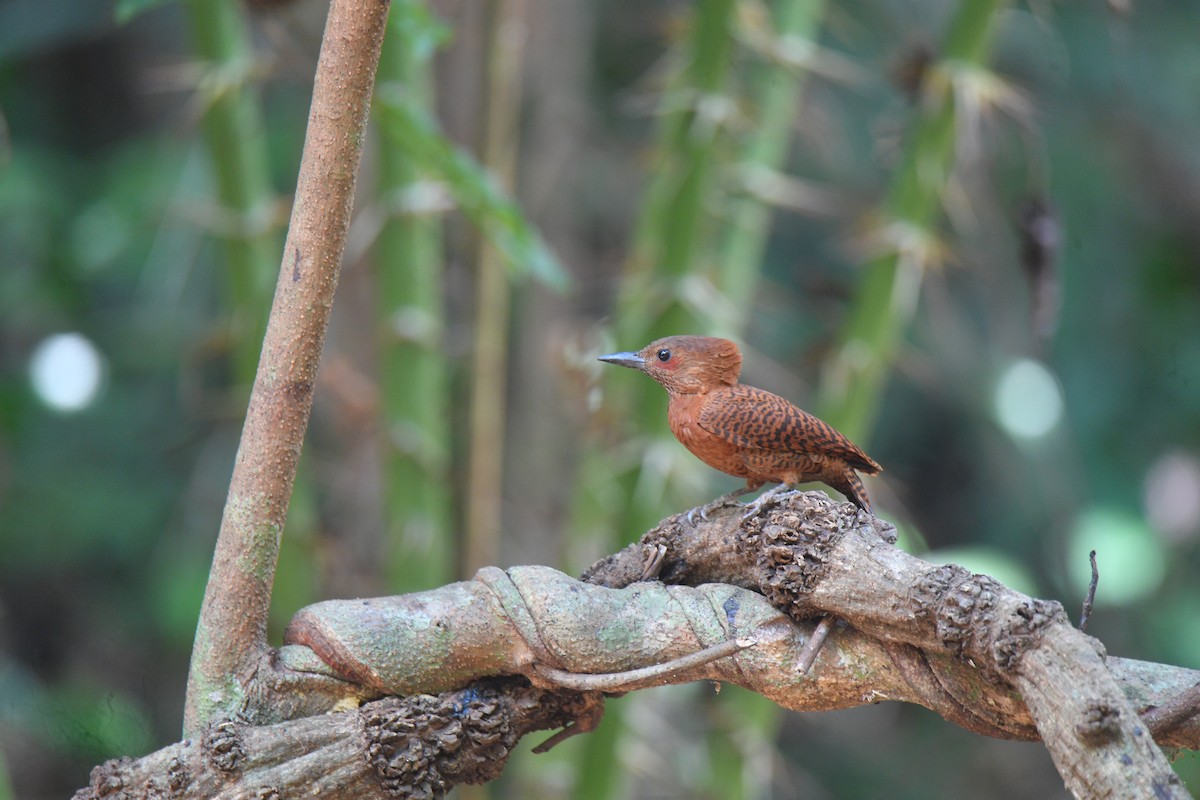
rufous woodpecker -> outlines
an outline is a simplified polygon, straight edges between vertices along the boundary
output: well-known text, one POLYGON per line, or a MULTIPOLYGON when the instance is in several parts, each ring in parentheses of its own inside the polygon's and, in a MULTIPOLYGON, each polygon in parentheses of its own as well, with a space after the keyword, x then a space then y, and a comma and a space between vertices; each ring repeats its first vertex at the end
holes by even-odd
POLYGON ((846 437, 826 423, 772 392, 737 383, 743 359, 737 345, 726 339, 682 334, 657 340, 636 352, 624 352, 601 356, 599 360, 643 371, 666 389, 669 395, 668 424, 675 437, 703 462, 723 472, 746 480, 746 487, 716 502, 753 491, 769 481, 789 485, 818 480, 837 490, 864 511, 873 511, 858 472, 878 475, 882 468, 846 437))

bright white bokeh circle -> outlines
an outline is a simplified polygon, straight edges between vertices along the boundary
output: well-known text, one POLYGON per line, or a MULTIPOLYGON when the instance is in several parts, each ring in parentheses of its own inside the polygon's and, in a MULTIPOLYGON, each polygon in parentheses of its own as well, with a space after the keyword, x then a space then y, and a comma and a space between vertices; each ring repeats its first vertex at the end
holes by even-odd
POLYGON ((1005 370, 998 383, 994 401, 997 418, 1001 426, 1013 436, 1021 438, 1035 438, 1043 436, 1053 429, 1061 419, 1064 405, 1061 389, 1055 377, 1045 366, 1031 359, 1023 359, 1015 362, 1005 370))
POLYGON ((76 412, 87 408, 98 396, 102 387, 104 375, 104 358, 92 342, 79 332, 53 334, 38 344, 31 357, 29 366, 30 378, 34 391, 41 401, 51 408, 63 412, 76 412))

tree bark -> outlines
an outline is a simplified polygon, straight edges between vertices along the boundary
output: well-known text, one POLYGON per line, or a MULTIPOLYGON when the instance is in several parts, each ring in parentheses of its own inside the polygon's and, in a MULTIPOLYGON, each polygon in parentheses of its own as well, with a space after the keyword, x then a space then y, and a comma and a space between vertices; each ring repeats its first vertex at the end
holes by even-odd
POLYGON ((184 733, 193 736, 213 717, 235 713, 243 706, 251 673, 267 648, 266 625, 281 536, 313 400, 315 379, 341 266, 362 142, 389 5, 388 0, 334 0, 330 9, 315 78, 312 103, 290 224, 270 317, 244 426, 195 638, 185 703, 184 733))
POLYGON ((1024 596, 983 575, 972 574, 957 565, 931 565, 892 546, 891 526, 848 505, 832 503, 823 493, 792 493, 780 496, 747 519, 739 509, 692 525, 681 515, 670 518, 644 537, 640 547, 594 567, 584 578, 610 583, 625 579, 652 547, 658 555, 662 579, 669 582, 727 581, 759 590, 777 607, 798 619, 822 612, 834 614, 855 628, 884 641, 916 647, 927 655, 950 656, 1019 693, 1068 788, 1078 797, 1189 797, 1128 698, 1122 694, 1105 662, 1103 645, 1072 627, 1059 603, 1024 596))
POLYGON ((564 735, 589 731, 602 713, 602 694, 670 683, 704 680, 735 683, 794 711, 837 709, 889 699, 922 704, 970 731, 996 737, 1044 741, 1075 797, 1188 797, 1155 744, 1200 749, 1200 718, 1175 705, 1196 695, 1200 672, 1104 656, 1099 643, 1068 626, 1057 604, 1034 600, 959 567, 930 565, 891 546, 889 525, 818 493, 791 493, 747 520, 741 508, 690 525, 683 515, 667 519, 637 543, 592 567, 585 584, 544 566, 481 570, 473 580, 400 597, 320 603, 298 612, 286 634, 287 646, 264 654, 254 673, 247 703, 253 718, 213 722, 202 736, 135 761, 124 759, 99 766, 78 800, 126 794, 138 798, 168 786, 176 797, 282 796, 318 785, 328 797, 441 796, 453 784, 494 778, 517 739, 531 731, 567 725, 564 735), (829 612, 840 620, 808 675, 794 668, 819 617, 829 612), (677 660, 732 641, 734 654, 698 663, 677 660), (694 586, 643 580, 655 571, 664 579, 694 586))

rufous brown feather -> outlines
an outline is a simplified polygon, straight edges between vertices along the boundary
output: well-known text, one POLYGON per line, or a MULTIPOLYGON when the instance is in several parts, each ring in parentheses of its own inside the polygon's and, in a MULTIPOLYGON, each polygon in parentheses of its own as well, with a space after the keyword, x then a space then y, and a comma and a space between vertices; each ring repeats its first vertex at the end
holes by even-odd
POLYGON ((790 485, 818 480, 838 490, 863 510, 871 511, 871 504, 858 473, 878 474, 882 468, 855 444, 831 426, 774 393, 737 383, 743 357, 735 344, 727 339, 696 336, 674 336, 654 341, 641 350, 601 356, 601 360, 643 371, 666 389, 669 395, 668 422, 673 435, 690 451, 707 464, 723 472, 746 480, 746 492, 770 482, 790 485))

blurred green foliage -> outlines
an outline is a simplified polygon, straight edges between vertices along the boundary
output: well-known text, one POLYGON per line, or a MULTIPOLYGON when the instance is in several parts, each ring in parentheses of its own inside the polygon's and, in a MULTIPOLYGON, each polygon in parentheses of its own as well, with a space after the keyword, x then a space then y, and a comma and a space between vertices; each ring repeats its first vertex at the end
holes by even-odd
MULTIPOLYGON (((388 215, 382 222, 372 255, 379 335, 378 373, 380 424, 386 431, 383 455, 386 577, 390 584, 416 590, 437 587, 454 577, 457 547, 451 529, 449 471, 450 459, 449 369, 441 349, 446 323, 442 291, 444 255, 442 225, 435 186, 425 165, 397 145, 380 149, 377 192, 388 215)), ((397 3, 389 16, 389 29, 379 61, 375 96, 401 89, 422 114, 433 99, 431 64, 435 50, 449 40, 450 30, 419 1, 397 3)), ((391 137, 388 123, 374 116, 383 136, 391 137)))
MULTIPOLYGON (((438 283, 414 305, 436 322, 420 345, 443 360, 431 374, 446 440, 435 473, 451 498, 446 542, 460 522, 471 289, 476 226, 508 256, 511 280, 526 274, 572 291, 522 295, 511 320, 509 458, 501 562, 581 563, 639 535, 647 521, 732 488, 667 438, 661 398, 633 373, 601 378, 593 356, 687 324, 741 332, 747 379, 813 408, 832 395, 827 365, 856 353, 842 334, 861 299, 861 267, 881 257, 881 220, 926 102, 919 87, 960 4, 944 0, 848 0, 830 4, 545 1, 529 12, 517 202, 501 195, 476 159, 486 81, 476 55, 493 19, 468 7, 394 3, 393 25, 419 33, 431 94, 388 91, 378 105, 380 135, 368 143, 358 209, 303 463, 304 483, 291 508, 273 614, 276 632, 297 606, 322 596, 396 592, 385 468, 397 378, 381 393, 379 355, 399 335, 377 301, 398 250, 372 249, 371 219, 440 221, 445 240, 425 277, 438 283), (408 207, 375 183, 378 149, 410 160, 437 202, 408 207), (777 162, 763 172, 755 139, 784 77, 793 101, 777 162), (758 241, 723 238, 749 210, 768 217, 758 241), (809 14, 796 38, 770 39, 791 5, 809 14), (562 416, 521 416, 549 405, 562 416)), ((231 239, 277 234, 294 180, 324 7, 307 1, 276 8, 226 6, 245 46, 235 86, 262 139, 245 163, 205 130, 213 83, 191 19, 176 2, 0 4, 0 796, 60 797, 86 782, 88 768, 107 756, 140 753, 178 737, 187 658, 248 391, 244 356, 258 345, 234 317, 264 310, 230 289, 231 239), (49 335, 79 331, 105 358, 98 399, 73 414, 47 408, 30 382, 30 358, 49 335), (232 162, 255 191, 238 207, 215 169, 232 162)), ((1078 610, 1093 548, 1102 577, 1090 629, 1112 653, 1200 667, 1200 245, 1200 56, 1198 4, 1019 4, 993 8, 992 57, 952 87, 960 123, 942 155, 956 166, 923 202, 920 281, 908 325, 889 329, 875 423, 854 432, 887 471, 870 485, 882 515, 896 520, 910 549, 966 564, 1078 610), (1041 363, 1063 395, 1063 418, 1043 437, 1011 434, 996 411, 996 386, 1019 359, 1041 363), (1052 241, 1040 268, 1031 264, 1021 222, 1032 200, 1051 209, 1052 241), (1059 309, 1051 331, 1037 327, 1038 308, 1059 309)), ((886 705, 830 714, 771 716, 736 692, 693 685, 617 700, 623 721, 544 756, 517 759, 493 789, 494 796, 581 797, 589 759, 614 780, 588 784, 596 796, 1058 797, 1062 783, 1038 746, 980 740, 919 709, 886 705)), ((1190 754, 1176 764, 1195 791, 1200 767, 1190 754)))
POLYGON ((383 90, 377 98, 375 110, 393 145, 429 172, 432 179, 443 183, 460 209, 503 256, 506 264, 518 277, 529 273, 561 291, 569 286, 569 277, 554 255, 546 247, 537 231, 529 226, 516 203, 499 190, 491 177, 468 155, 455 148, 442 134, 421 104, 405 93, 401 87, 393 86, 383 90))

